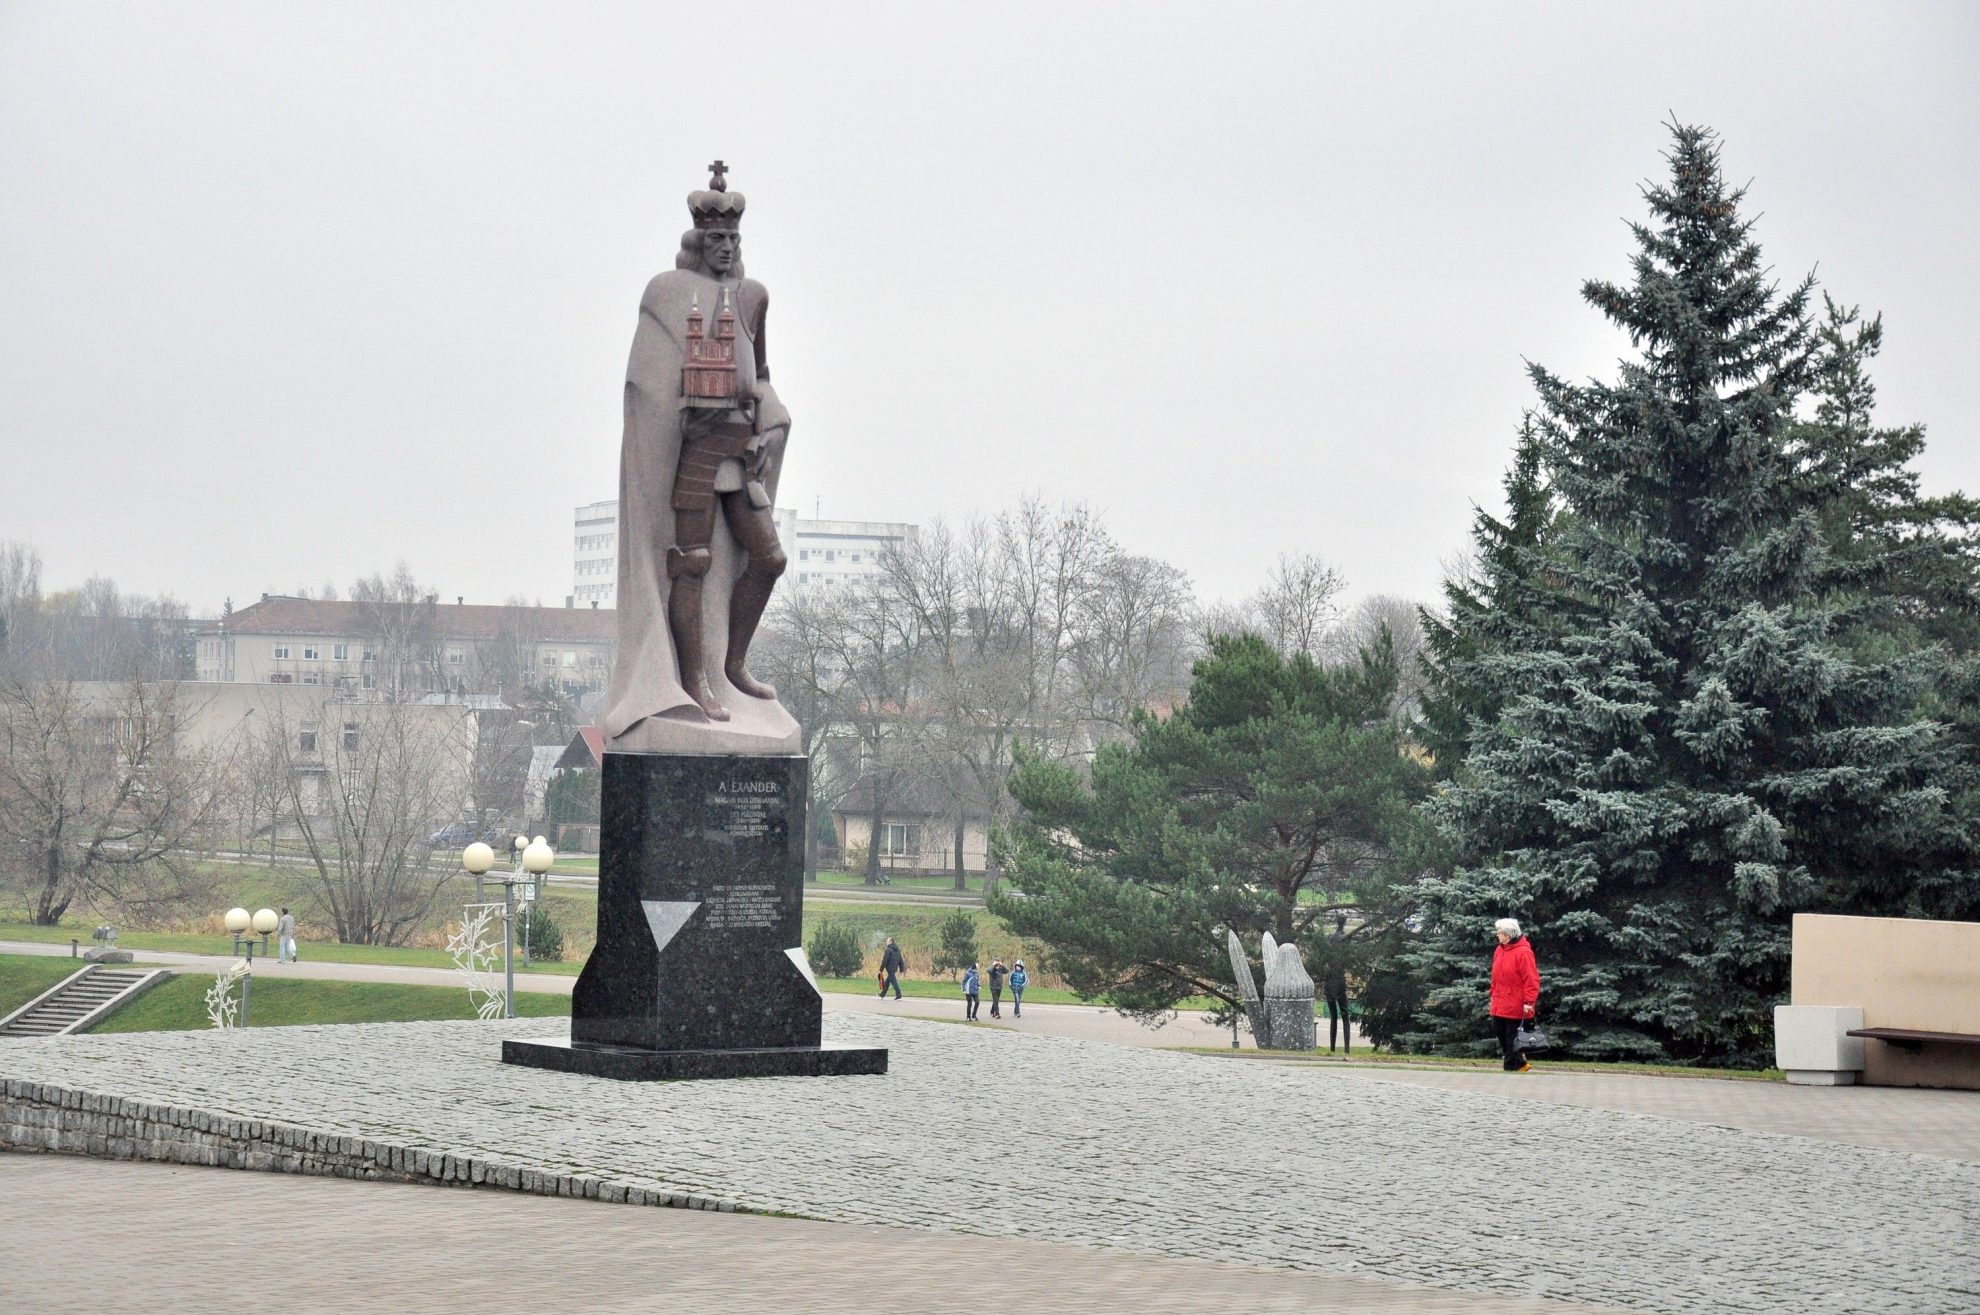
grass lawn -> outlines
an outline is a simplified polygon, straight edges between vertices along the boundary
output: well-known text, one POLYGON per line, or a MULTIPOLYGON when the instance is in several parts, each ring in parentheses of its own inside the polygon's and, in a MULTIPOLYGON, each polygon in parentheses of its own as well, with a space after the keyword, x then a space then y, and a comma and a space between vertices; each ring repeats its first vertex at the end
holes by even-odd
POLYGON ((0 1017, 4 1017, 68 976, 87 966, 79 960, 42 956, 0 955, 0 1017))
MULTIPOLYGON (((465 988, 330 981, 290 978, 255 980, 250 997, 250 1025, 255 1027, 284 1025, 470 1019, 474 1017, 465 988)), ((211 974, 183 973, 170 978, 88 1030, 93 1034, 210 1028, 204 1000, 215 979, 211 974)), ((516 1006, 520 1016, 561 1016, 570 1013, 569 996, 517 991, 516 1006)))
POLYGON ((808 888, 851 889, 881 892, 950 895, 970 895, 981 899, 983 892, 983 877, 979 874, 966 876, 966 891, 956 891, 952 874, 914 875, 903 873, 883 873, 885 884, 874 886, 866 885, 864 873, 820 869, 815 880, 806 882, 808 888))

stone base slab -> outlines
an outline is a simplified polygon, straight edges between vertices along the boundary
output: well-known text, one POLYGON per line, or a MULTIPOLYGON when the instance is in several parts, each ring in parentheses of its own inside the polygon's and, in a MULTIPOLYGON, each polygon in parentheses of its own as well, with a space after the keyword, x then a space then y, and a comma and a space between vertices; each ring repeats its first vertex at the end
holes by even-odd
POLYGON ((556 1040, 504 1040, 502 1047, 502 1062, 564 1072, 629 1081, 682 1080, 790 1076, 838 1076, 879 1075, 887 1073, 887 1049, 832 1045, 805 1047, 717 1050, 659 1050, 556 1040))

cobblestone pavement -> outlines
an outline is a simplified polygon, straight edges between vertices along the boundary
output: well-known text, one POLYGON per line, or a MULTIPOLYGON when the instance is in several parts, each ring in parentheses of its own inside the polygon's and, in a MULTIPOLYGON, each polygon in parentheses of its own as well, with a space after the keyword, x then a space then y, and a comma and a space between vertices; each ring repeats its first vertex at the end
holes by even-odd
POLYGON ((878 1077, 633 1085, 498 1065, 498 1037, 560 1035, 563 1020, 273 1028, 260 1031, 65 1038, 0 1045, 0 1075, 422 1147, 833 1221, 988 1234, 1658 1311, 1947 1313, 1980 1310, 1980 1164, 1364 1077, 897 1019, 831 1015, 829 1040, 893 1048, 893 1073, 878 1077))
POLYGON ((1543 1064, 1532 1074, 1510 1079, 1497 1071, 1446 1071, 1368 1068, 1339 1070, 1361 1078, 1636 1113, 1727 1127, 1773 1132, 1980 1162, 1980 1092, 1877 1087, 1801 1087, 1780 1083, 1573 1072, 1548 1072, 1543 1064))
POLYGON ((729 1311, 882 1312, 948 1306, 1055 1315, 1192 1315, 1239 1306, 1248 1315, 1569 1315, 1597 1308, 1413 1287, 1376 1280, 1148 1257, 1058 1244, 756 1216, 631 1208, 508 1193, 88 1160, 67 1156, 0 1155, 0 1230, 14 1254, 35 1256, 34 1271, 0 1265, 0 1308, 12 1312, 179 1312, 216 1307, 216 1275, 245 1275, 253 1303, 291 1312, 384 1308, 448 1315, 537 1308, 565 1313, 714 1309, 729 1311))

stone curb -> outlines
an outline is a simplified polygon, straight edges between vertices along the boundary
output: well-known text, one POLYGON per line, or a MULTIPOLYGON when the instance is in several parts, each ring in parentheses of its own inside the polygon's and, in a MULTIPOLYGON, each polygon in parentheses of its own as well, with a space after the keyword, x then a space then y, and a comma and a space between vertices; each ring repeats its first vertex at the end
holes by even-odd
POLYGON ((41 1152, 385 1181, 416 1182, 455 1187, 483 1186, 546 1195, 639 1205, 754 1214, 730 1201, 697 1195, 665 1192, 585 1175, 556 1173, 431 1149, 311 1130, 293 1125, 236 1118, 202 1110, 153 1104, 52 1085, 9 1079, 0 1084, 0 1152, 41 1152))

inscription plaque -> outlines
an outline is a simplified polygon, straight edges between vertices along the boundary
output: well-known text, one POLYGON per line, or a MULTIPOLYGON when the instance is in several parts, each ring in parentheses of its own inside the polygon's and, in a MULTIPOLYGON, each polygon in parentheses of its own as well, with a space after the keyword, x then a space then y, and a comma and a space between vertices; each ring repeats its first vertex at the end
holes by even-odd
POLYGON ((884 1073, 886 1051, 821 1046, 822 1001, 802 952, 803 843, 808 762, 803 757, 728 757, 606 752, 603 771, 597 945, 574 987, 571 1043, 505 1041, 504 1059, 513 1062, 619 1077, 706 1077, 790 1073, 884 1073))

